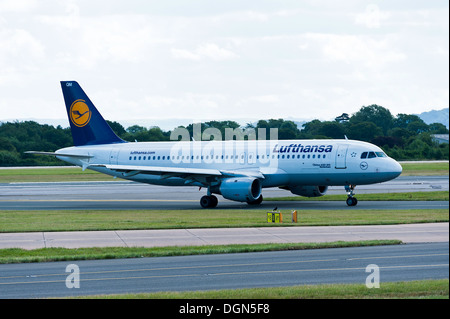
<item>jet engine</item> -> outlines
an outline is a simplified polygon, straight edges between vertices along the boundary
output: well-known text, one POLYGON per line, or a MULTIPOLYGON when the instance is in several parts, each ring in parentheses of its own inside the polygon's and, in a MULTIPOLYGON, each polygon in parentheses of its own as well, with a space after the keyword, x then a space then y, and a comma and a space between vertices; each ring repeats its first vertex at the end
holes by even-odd
POLYGON ((289 187, 289 190, 294 194, 306 197, 319 197, 325 195, 328 189, 328 186, 292 186, 294 187, 289 187))
POLYGON ((262 188, 260 180, 256 178, 246 177, 237 177, 235 178, 229 178, 222 180, 219 189, 221 195, 225 198, 231 200, 242 202, 246 202, 251 203, 256 201, 260 198, 261 194, 262 188))

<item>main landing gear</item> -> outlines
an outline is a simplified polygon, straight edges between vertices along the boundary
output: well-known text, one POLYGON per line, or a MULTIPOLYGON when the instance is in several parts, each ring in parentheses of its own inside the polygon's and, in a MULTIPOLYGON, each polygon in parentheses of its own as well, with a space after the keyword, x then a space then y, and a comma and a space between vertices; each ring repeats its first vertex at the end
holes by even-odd
MULTIPOLYGON (((206 196, 202 196, 200 200, 200 204, 202 208, 215 208, 218 204, 218 200, 216 196, 212 195, 204 195, 206 196)), ((263 198, 262 193, 256 200, 252 201, 248 201, 246 202, 250 205, 260 205, 263 200, 263 198)))
MULTIPOLYGON (((217 206, 218 202, 218 200, 216 196, 212 195, 206 195, 202 197, 201 196, 200 203, 201 207, 204 208, 214 208, 217 206)), ((248 201, 247 203, 250 205, 259 205, 263 201, 263 197, 261 194, 258 199, 254 201, 248 201)))
POLYGON ((216 196, 212 195, 206 195, 202 197, 201 196, 200 203, 201 207, 204 208, 214 208, 217 206, 218 202, 218 200, 216 196))
POLYGON ((344 187, 347 193, 348 197, 346 201, 347 205, 350 206, 356 206, 358 202, 357 198, 355 197, 354 196, 354 188, 357 186, 355 185, 349 185, 344 187))

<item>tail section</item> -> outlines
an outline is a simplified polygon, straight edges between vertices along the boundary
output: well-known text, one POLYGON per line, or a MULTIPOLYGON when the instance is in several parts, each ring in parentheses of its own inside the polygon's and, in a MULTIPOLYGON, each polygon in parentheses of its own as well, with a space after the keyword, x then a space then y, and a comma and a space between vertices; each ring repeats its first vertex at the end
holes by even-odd
POLYGON ((77 82, 73 81, 61 81, 61 84, 67 111, 74 143, 75 146, 92 145, 102 144, 121 143, 125 142, 116 135, 101 115, 77 82))

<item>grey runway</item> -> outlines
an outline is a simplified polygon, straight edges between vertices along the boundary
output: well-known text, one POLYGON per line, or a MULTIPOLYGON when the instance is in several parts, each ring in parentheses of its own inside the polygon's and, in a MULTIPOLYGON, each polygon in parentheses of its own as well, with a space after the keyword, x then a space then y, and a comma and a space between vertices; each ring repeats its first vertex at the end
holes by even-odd
MULTIPOLYGON (((153 210, 201 210, 197 200, 178 199, 166 200, 142 200, 90 199, 44 199, 42 200, 0 200, 0 210, 144 210, 148 209, 153 210)), ((445 201, 379 201, 375 201, 359 202, 357 207, 348 207, 344 201, 303 201, 299 202, 291 201, 284 202, 276 201, 265 201, 259 205, 251 205, 235 202, 222 200, 217 207, 217 209, 244 209, 248 210, 263 209, 270 211, 275 207, 281 210, 299 210, 303 209, 328 210, 346 209, 344 210, 358 209, 407 210, 414 209, 449 209, 449 202, 445 201)))
MULTIPOLYGON (((172 187, 144 184, 118 179, 111 179, 111 181, 47 182, 38 182, 28 183, 24 182, 14 183, 0 183, 0 199, 5 198, 11 199, 34 198, 41 199, 50 196, 57 196, 62 199, 69 198, 76 198, 103 199, 109 195, 114 194, 122 199, 172 199, 175 197, 179 199, 196 199, 201 197, 207 191, 204 189, 199 191, 198 187, 172 187)), ((424 191, 449 190, 449 176, 401 176, 388 182, 370 185, 358 185, 355 190, 356 194, 371 193, 407 192, 424 191)), ((288 191, 277 188, 267 188, 262 191, 266 197, 295 196, 288 191)), ((327 194, 345 194, 344 187, 333 186, 328 189, 327 194)))
POLYGON ((449 248, 448 243, 442 243, 343 248, 234 254, 124 259, 0 265, 0 298, 30 298, 61 297, 83 295, 169 291, 182 291, 287 286, 311 284, 340 283, 358 283, 364 286, 370 272, 365 271, 369 265, 378 267, 380 287, 386 282, 449 278, 449 248), (78 270, 79 288, 69 288, 75 277, 70 277, 74 268, 74 264, 78 270))

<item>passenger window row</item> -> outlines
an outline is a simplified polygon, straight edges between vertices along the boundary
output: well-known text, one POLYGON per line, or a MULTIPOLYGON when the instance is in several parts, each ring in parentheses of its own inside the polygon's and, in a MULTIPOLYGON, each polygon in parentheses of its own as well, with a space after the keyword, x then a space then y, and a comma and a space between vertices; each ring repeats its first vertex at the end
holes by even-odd
MULTIPOLYGON (((176 160, 190 160, 188 159, 194 160, 194 156, 151 156, 130 156, 128 160, 171 160, 169 159, 176 160)), ((319 158, 326 159, 326 154, 300 155, 281 155, 272 155, 271 158, 273 159, 277 158, 278 159, 311 159, 309 158, 316 159, 314 158, 321 159, 319 158)), ((203 160, 204 159, 208 160, 209 159, 214 160, 214 155, 208 156, 210 155, 202 156, 196 155, 195 159, 199 159, 203 160)), ((237 159, 240 157, 237 155, 221 155, 220 159, 237 159)), ((266 159, 264 158, 270 159, 270 155, 257 155, 255 159, 266 159)), ((253 155, 249 155, 248 159, 252 161, 253 155)), ((217 160, 219 159, 219 155, 216 155, 215 158, 217 160)), ((244 159, 244 155, 240 155, 241 159, 244 159)))

